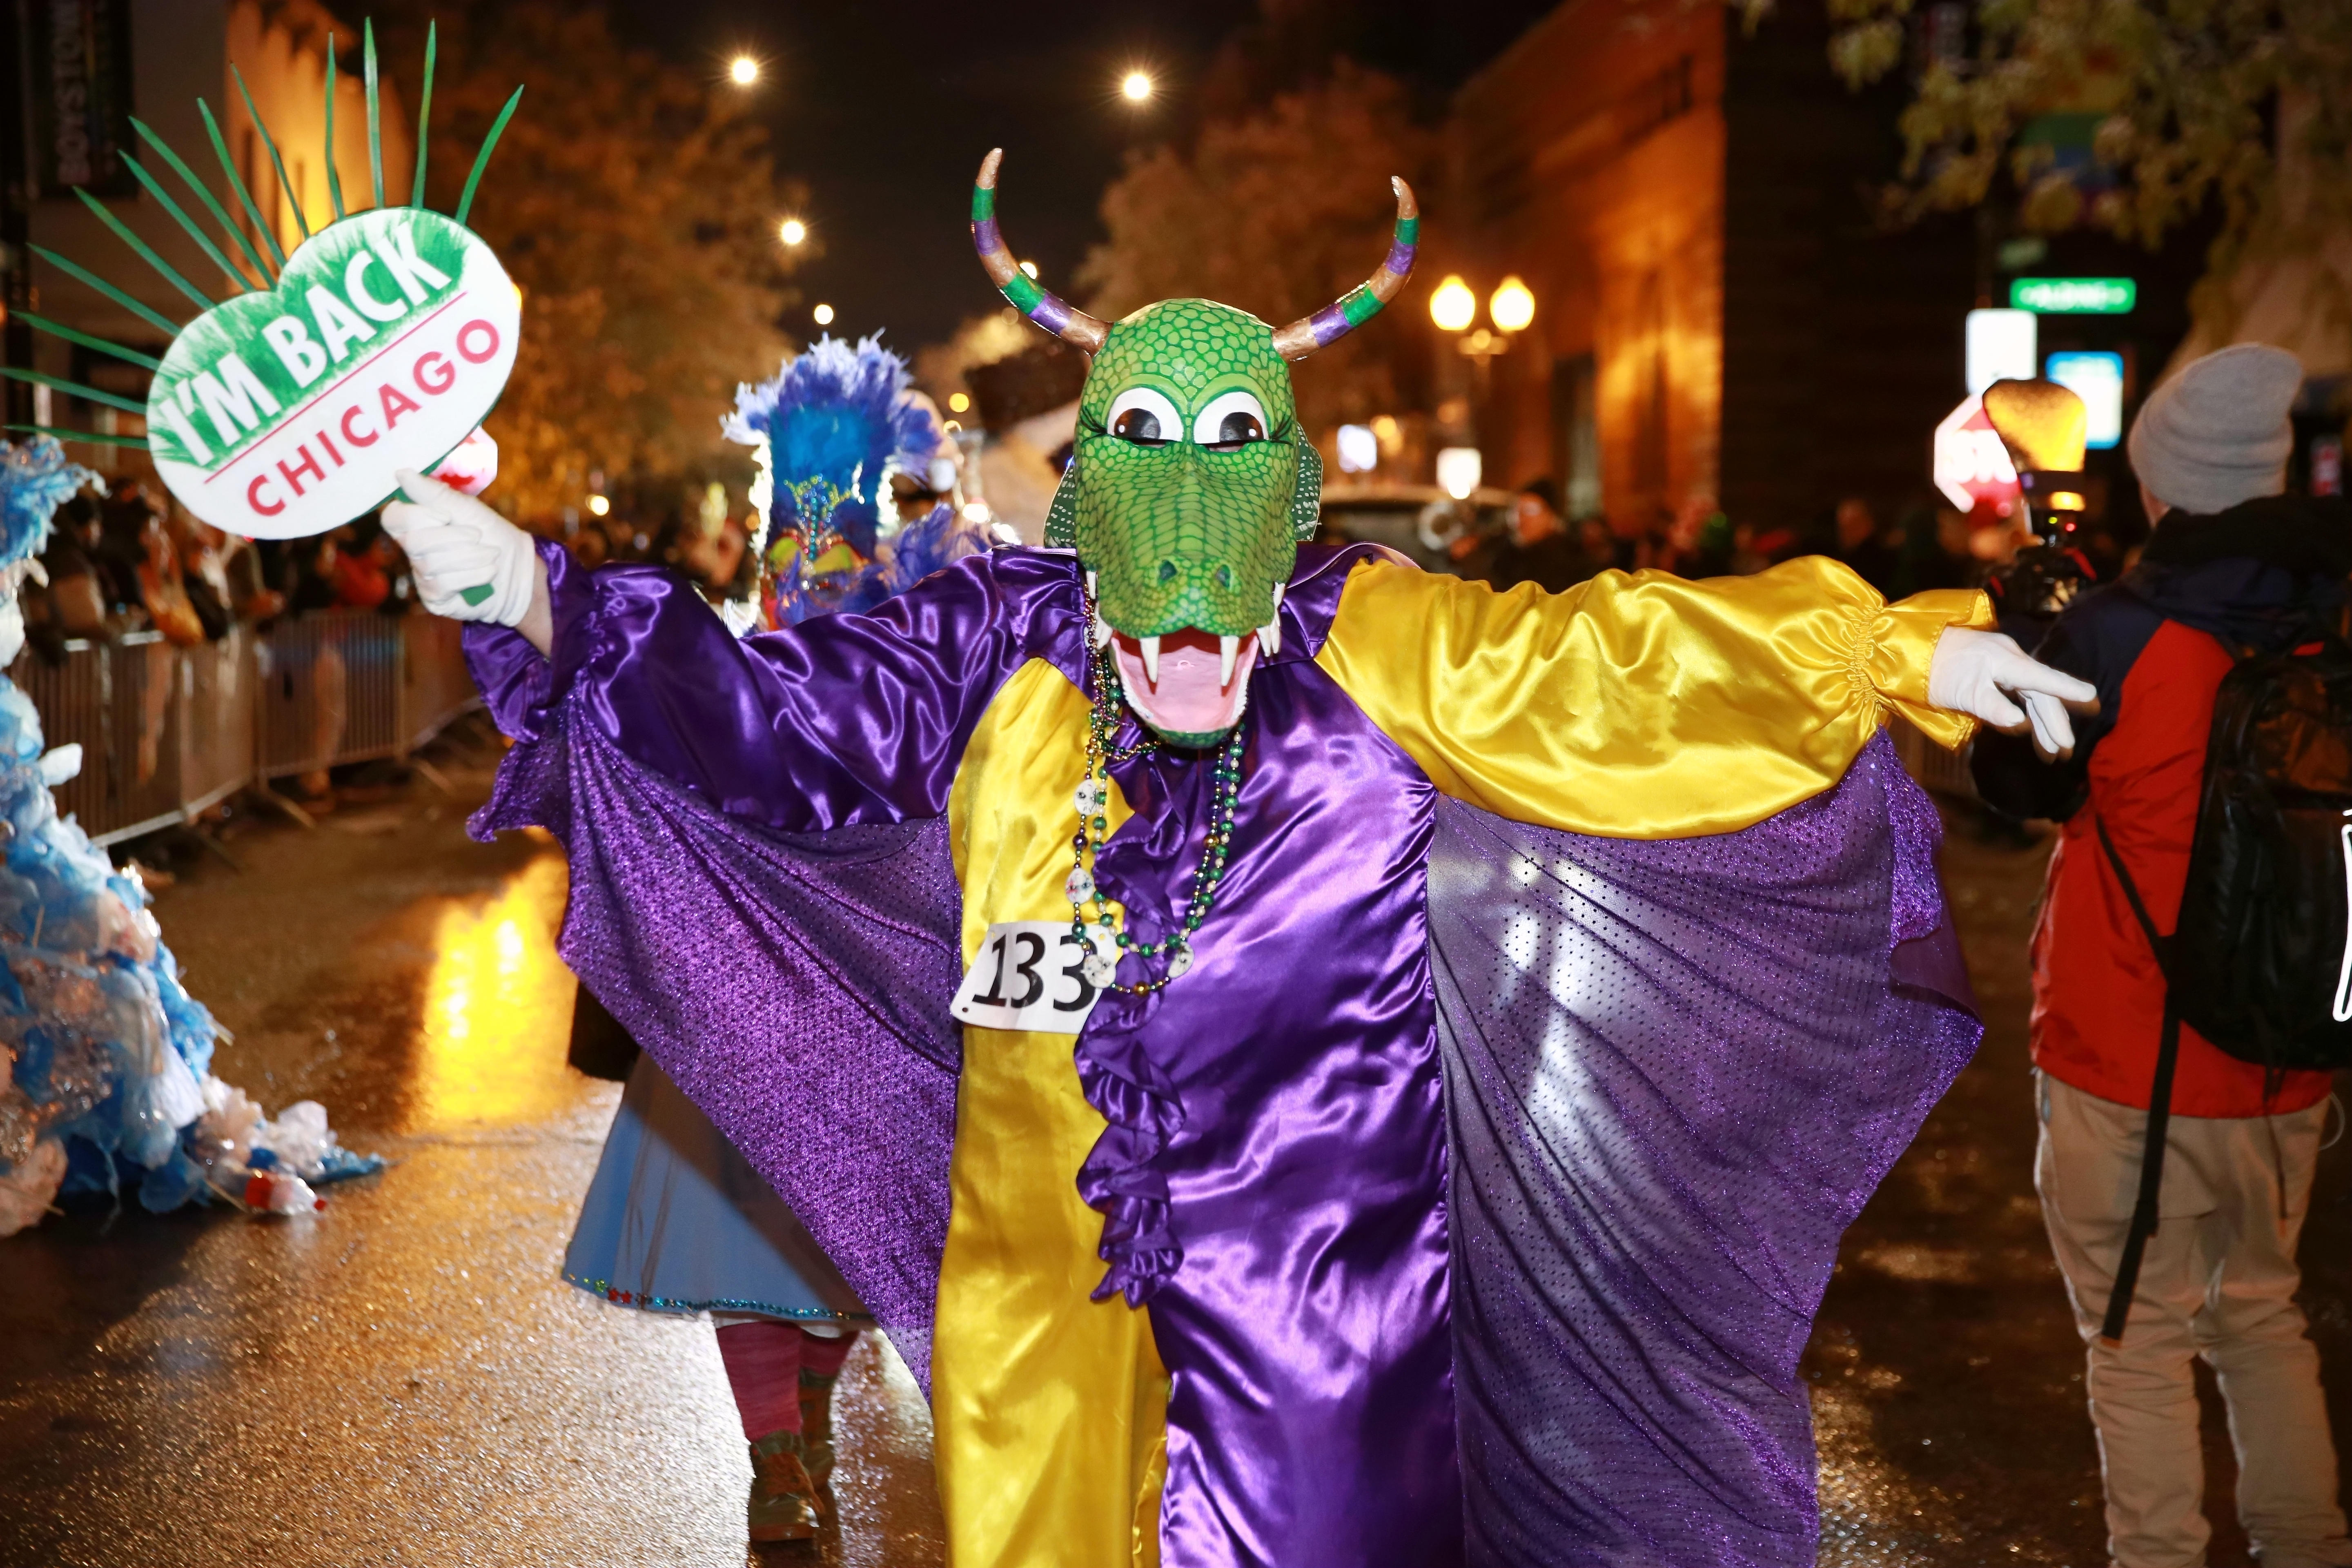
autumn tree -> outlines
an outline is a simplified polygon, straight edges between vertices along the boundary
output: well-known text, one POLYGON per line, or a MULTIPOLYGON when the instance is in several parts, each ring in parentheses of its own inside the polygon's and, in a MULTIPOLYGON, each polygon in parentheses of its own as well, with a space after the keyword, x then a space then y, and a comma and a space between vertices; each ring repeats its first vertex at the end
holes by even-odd
MULTIPOLYGON (((2221 303, 2215 288, 2243 260, 2315 246, 2345 226, 2352 191, 2352 0, 1988 0, 1965 11, 1937 5, 1915 16, 1910 0, 1832 0, 1832 63, 1856 87, 1884 78, 1919 56, 1918 29, 1937 25, 1937 12, 1973 17, 1972 36, 1930 53, 1900 124, 1909 152, 1903 182, 1887 194, 1895 216, 1976 205, 2006 190, 2024 227, 2051 233, 2086 221, 2151 247, 2202 214, 2219 216, 2202 310, 2221 303), (2095 163, 2063 163, 2031 132, 2039 119, 2061 110, 2095 116, 2095 163)), ((1743 0, 1752 24, 1769 13, 1769 0, 1743 0)))
MULTIPOLYGON (((791 297, 774 223, 796 204, 773 170, 764 130, 701 75, 618 44, 602 13, 529 0, 478 5, 457 15, 441 0, 442 68, 434 93, 429 190, 433 205, 448 211, 499 110, 518 84, 526 88, 519 110, 502 133, 468 222, 493 247, 524 294, 524 335, 515 372, 488 427, 501 446, 501 477, 488 496, 522 518, 541 518, 582 500, 593 472, 617 485, 687 477, 730 460, 717 430, 738 383, 772 374, 787 343, 778 321, 791 297)), ((421 48, 422 26, 410 25, 402 42, 421 48)))
MULTIPOLYGON (((1277 96, 1261 110, 1204 126, 1189 149, 1164 145, 1135 156, 1102 198, 1108 240, 1091 252, 1078 273, 1090 310, 1111 320, 1160 298, 1198 296, 1230 303, 1279 325, 1327 305, 1375 271, 1387 249, 1396 212, 1389 177, 1401 174, 1420 187, 1433 161, 1434 138, 1412 121, 1404 89, 1391 79, 1342 62, 1321 83, 1277 96)), ((1392 331, 1357 331, 1301 365, 1296 377, 1301 417, 1310 433, 1399 407, 1409 380, 1416 338, 1392 331)))

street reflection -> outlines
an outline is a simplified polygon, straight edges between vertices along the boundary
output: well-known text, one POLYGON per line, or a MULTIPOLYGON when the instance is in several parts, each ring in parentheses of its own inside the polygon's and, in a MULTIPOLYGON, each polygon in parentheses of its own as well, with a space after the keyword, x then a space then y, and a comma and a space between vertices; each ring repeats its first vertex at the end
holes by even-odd
POLYGON ((555 953, 554 936, 563 908, 567 873, 560 858, 537 858, 486 900, 456 903, 439 911, 433 934, 416 1055, 413 1130, 514 1125, 531 1121, 566 1108, 576 1093, 565 1059, 574 982, 555 953))

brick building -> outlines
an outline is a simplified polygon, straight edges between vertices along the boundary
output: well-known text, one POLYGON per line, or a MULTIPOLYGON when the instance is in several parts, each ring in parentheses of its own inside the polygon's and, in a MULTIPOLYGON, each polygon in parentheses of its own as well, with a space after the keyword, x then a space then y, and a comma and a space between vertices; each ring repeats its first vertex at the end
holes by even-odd
MULTIPOLYGON (((1902 73, 1863 93, 1849 92, 1829 68, 1825 13, 1813 0, 1780 5, 1751 32, 1734 8, 1637 0, 1570 0, 1462 88, 1454 103, 1454 178, 1465 256, 1476 258, 1481 293, 1508 272, 1524 277, 1539 302, 1534 325, 1492 364, 1490 389, 1475 413, 1492 483, 1559 476, 1575 511, 1605 510, 1622 527, 1699 501, 1763 528, 1815 524, 1843 495, 1862 494, 1887 519, 1927 495, 1932 429, 1963 395, 1962 316, 2005 287, 1990 227, 1976 215, 1949 216, 1889 233, 1873 222, 1868 193, 1898 171, 1902 73)), ((2161 264, 2084 234, 2053 243, 2053 264, 2139 273, 2138 313, 2106 322, 2045 320, 2043 346, 2118 347, 2151 375, 2187 327, 2185 296, 2201 246, 2170 246, 2161 264)))

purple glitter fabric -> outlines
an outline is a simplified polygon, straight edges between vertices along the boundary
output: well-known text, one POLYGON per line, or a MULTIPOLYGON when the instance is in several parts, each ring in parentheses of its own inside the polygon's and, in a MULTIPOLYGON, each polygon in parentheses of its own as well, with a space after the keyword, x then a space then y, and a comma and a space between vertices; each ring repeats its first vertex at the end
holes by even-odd
POLYGON ((572 892, 558 948, 566 963, 798 1215, 928 1389, 929 1333, 949 1208, 947 1178, 961 1034, 946 1009, 961 975, 958 907, 943 819, 846 827, 814 837, 765 833, 723 816, 634 762, 562 704, 547 717, 547 732, 515 746, 500 768, 496 794, 468 825, 478 838, 521 826, 544 825, 567 847, 572 892))
POLYGON ((1447 1082, 1455 1380, 1471 1563, 1498 1568, 1811 1568, 1819 1534, 1811 1423, 1797 1366, 1843 1231, 1972 1051, 1980 1034, 1933 867, 1936 818, 1881 736, 1833 791, 1740 833, 1661 843, 1584 837, 1512 824, 1452 801, 1441 802, 1429 869, 1431 943, 1447 1082))

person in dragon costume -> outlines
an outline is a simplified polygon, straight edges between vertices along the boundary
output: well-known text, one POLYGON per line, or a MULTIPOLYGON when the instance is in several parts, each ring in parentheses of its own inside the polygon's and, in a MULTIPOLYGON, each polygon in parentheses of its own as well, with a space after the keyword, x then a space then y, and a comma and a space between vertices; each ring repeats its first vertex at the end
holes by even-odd
POLYGON ((1955 744, 1981 719, 2068 742, 2064 703, 2089 696, 1992 633, 1981 595, 1931 593, 1893 606, 1833 562, 1708 583, 1611 573, 1558 596, 1422 574, 1368 547, 1312 547, 1320 467, 1296 418, 1286 365, 1373 316, 1410 273, 1419 218, 1402 181, 1394 247, 1368 285, 1279 331, 1225 305, 1173 299, 1103 323, 1021 275, 996 229, 992 153, 974 190, 973 238, 993 280, 1032 319, 1094 356, 1047 545, 968 559, 877 607, 736 642, 675 579, 640 567, 588 572, 429 479, 388 510, 432 609, 466 617, 477 679, 516 744, 476 831, 546 824, 572 859, 564 955, 793 1207, 929 1388, 950 1560, 961 1566, 1097 1564, 1811 1563, 1818 1528, 1810 1419, 1795 1368, 1842 1233, 1978 1037, 1932 863, 1936 819, 1878 733, 1890 711, 1955 744))

